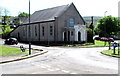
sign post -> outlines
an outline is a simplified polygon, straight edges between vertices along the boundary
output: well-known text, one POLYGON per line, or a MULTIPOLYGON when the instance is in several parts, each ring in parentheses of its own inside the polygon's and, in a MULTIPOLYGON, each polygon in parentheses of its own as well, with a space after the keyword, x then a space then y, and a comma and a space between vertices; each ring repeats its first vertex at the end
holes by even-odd
POLYGON ((118 43, 118 55, 120 55, 120 51, 119 47, 120 45, 118 43))
POLYGON ((113 51, 114 49, 113 53, 115 56, 115 48, 119 46, 118 45, 115 41, 113 44, 113 51))
POLYGON ((108 44, 109 42, 109 51, 111 49, 111 45, 110 47, 111 42, 109 40, 108 44))

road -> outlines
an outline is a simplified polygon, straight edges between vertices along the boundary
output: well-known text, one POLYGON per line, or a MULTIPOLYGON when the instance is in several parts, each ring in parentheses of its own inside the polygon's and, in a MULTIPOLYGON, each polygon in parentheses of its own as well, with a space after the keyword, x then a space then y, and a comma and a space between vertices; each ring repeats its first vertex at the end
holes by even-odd
MULTIPOLYGON (((49 51, 47 53, 43 55, 38 56, 31 58, 19 61, 9 63, 1 64, 0 63, 0 67, 2 67, 1 73, 4 74, 118 74, 118 58, 115 58, 107 56, 101 54, 100 51, 108 49, 107 47, 91 48, 83 48, 65 47, 46 47, 42 46, 32 45, 33 48, 38 48, 49 51)), ((17 45, 13 45, 11 46, 16 46, 25 45, 23 46, 27 47, 29 46, 26 44, 21 44, 21 43, 17 45)))

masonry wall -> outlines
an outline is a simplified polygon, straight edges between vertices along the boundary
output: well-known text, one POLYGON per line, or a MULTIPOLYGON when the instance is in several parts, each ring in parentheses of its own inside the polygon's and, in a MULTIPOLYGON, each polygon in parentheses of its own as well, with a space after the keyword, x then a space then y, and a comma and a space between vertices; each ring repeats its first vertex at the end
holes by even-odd
MULTIPOLYGON (((63 41, 63 32, 65 28, 64 26, 64 22, 66 19, 67 23, 67 30, 72 31, 74 31, 74 28, 73 27, 69 27, 69 20, 70 18, 74 18, 75 20, 75 25, 79 24, 84 25, 84 20, 83 22, 82 18, 77 10, 74 5, 72 5, 67 9, 69 10, 66 10, 59 18, 58 16, 56 23, 57 21, 57 36, 56 34, 57 38, 58 41, 63 41)), ((74 38, 75 34, 74 36, 70 36, 70 41, 74 40, 74 38)), ((67 34, 68 36, 68 33, 67 34)), ((70 35, 71 35, 71 34, 70 33, 70 35)))
MULTIPOLYGON (((32 24, 30 25, 31 35, 30 33, 31 37, 31 41, 35 42, 46 41, 54 41, 54 22, 48 22, 44 23, 38 23, 32 24), (50 26, 52 26, 52 36, 50 33, 50 26), (42 27, 44 27, 44 36, 41 34, 43 34, 42 27)), ((12 32, 11 33, 10 35, 13 37, 14 37, 20 40, 21 41, 29 41, 29 25, 24 25, 20 26, 17 28, 12 32)))
MULTIPOLYGON (((54 26, 54 22, 47 22, 45 23, 41 23, 31 24, 31 41, 39 42, 42 41, 54 41, 54 26), (52 33, 53 33, 51 36, 50 33, 50 26, 52 26, 53 28, 52 29, 52 33), (41 27, 44 27, 44 36, 43 33, 43 28, 41 27)), ((27 26, 27 31, 28 35, 27 36, 27 40, 29 40, 29 26, 27 26)))

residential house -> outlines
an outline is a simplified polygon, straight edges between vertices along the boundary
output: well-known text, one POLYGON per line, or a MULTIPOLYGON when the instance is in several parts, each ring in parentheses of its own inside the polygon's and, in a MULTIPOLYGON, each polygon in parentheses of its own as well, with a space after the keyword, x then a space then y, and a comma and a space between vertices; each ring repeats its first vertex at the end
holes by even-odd
POLYGON ((10 22, 16 24, 23 24, 23 22, 29 17, 14 17, 10 19, 10 22))
POLYGON ((30 27, 29 25, 29 18, 27 19, 26 20, 23 24, 24 25, 22 25, 17 28, 12 32, 11 31, 11 36, 14 37, 15 37, 22 41, 29 41, 29 32, 31 36, 31 41, 36 42, 80 42, 85 41, 86 43, 87 39, 87 32, 85 22, 80 14, 73 3, 72 3, 68 5, 64 5, 56 7, 46 9, 34 12, 31 16, 30 19, 30 27), (30 32, 29 31, 29 26, 30 28, 30 32))

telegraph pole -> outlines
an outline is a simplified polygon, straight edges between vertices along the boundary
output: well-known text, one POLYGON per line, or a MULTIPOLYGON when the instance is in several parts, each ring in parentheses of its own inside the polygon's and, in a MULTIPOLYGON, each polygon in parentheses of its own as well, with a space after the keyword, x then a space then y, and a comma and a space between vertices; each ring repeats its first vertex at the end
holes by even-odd
MULTIPOLYGON (((104 27, 104 33, 105 31, 104 35, 106 38, 106 33, 107 35, 106 30, 106 24, 104 27)), ((106 17, 106 15, 107 11, 104 12, 104 17, 106 17)), ((105 40, 104 46, 106 46, 106 42, 105 40)), ((109 50, 110 48, 110 42, 109 44, 109 50)))
POLYGON ((91 18, 91 23, 89 27, 90 28, 92 29, 92 42, 94 45, 93 35, 94 37, 94 31, 93 20, 93 15, 91 18))
POLYGON ((30 21, 30 0, 29 1, 29 55, 31 55, 31 34, 30 21))
MULTIPOLYGON (((94 35, 94 31, 93 20, 93 16, 91 17, 92 23, 92 38, 94 35)), ((94 45, 94 41, 93 39, 93 43, 94 45)))

